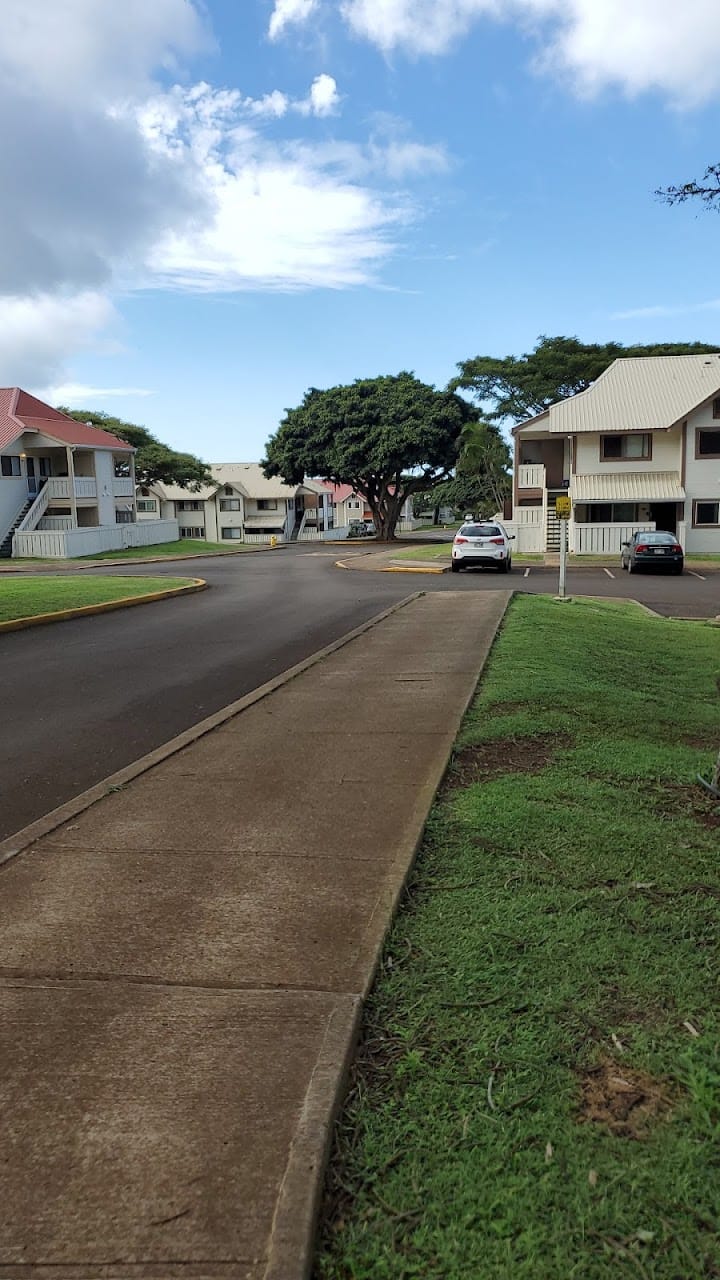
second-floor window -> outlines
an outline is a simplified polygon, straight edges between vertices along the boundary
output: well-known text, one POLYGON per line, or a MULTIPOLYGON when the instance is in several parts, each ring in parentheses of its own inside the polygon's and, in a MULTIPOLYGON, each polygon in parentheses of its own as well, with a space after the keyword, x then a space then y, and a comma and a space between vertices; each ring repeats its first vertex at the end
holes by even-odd
POLYGON ((156 501, 152 499, 142 499, 137 501, 137 510, 140 512, 149 512, 156 511, 157 507, 156 501))
POLYGON ((696 434, 696 446, 695 453, 697 458, 720 458, 720 429, 697 429, 696 434))
POLYGON ((631 434, 622 434, 602 435, 600 439, 600 456, 602 461, 623 460, 643 460, 652 458, 652 437, 650 433, 633 433, 631 434))
POLYGON ((234 498, 226 498, 220 500, 220 511, 241 511, 241 503, 240 499, 234 498))
POLYGON ((21 475, 20 455, 4 455, 0 460, 0 474, 4 477, 16 477, 21 475))
POLYGON ((197 511, 201 510, 201 502, 198 500, 182 500, 177 503, 177 509, 180 511, 197 511))
POLYGON ((257 507, 258 511, 277 511, 277 500, 271 499, 257 499, 257 507))

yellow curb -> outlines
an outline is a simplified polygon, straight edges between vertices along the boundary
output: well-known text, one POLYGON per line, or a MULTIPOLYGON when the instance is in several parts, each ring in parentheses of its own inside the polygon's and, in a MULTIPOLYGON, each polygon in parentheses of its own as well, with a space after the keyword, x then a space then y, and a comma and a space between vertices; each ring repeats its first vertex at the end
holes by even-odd
POLYGON ((142 604, 154 602, 188 593, 193 593, 207 589, 207 582, 199 578, 189 580, 185 586, 129 597, 122 597, 116 600, 64 610, 41 614, 0 622, 0 633, 25 629, 80 617, 89 616, 142 604))
POLYGON ((440 568, 434 567, 423 568, 421 567, 411 567, 392 566, 382 568, 377 571, 388 573, 432 574, 443 574, 449 572, 449 566, 440 568))

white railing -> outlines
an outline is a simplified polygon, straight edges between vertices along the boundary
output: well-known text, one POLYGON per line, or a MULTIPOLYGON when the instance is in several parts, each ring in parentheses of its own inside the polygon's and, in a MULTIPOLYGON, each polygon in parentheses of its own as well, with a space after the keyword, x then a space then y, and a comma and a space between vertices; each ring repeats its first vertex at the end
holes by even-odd
MULTIPOLYGON (((53 477, 47 481, 46 487, 49 499, 69 501, 71 496, 70 477, 53 477)), ((75 497, 80 499, 95 498, 97 492, 95 478, 75 477, 75 497)))
POLYGON ((134 492, 133 482, 131 478, 116 478, 113 479, 113 495, 116 497, 132 497, 134 492))
POLYGON ((631 539, 635 532, 655 531, 655 523, 623 524, 582 524, 571 522, 570 535, 571 550, 577 555, 588 554, 620 554, 621 544, 631 539))
POLYGON ((75 558, 132 547, 146 546, 150 548, 156 543, 177 541, 179 537, 179 528, 176 520, 163 520, 137 524, 109 525, 59 530, 51 530, 16 533, 13 540, 13 557, 75 558))
POLYGON ((36 529, 40 531, 55 531, 72 529, 72 517, 68 516, 43 516, 37 523, 36 529))
POLYGON ((37 526, 40 520, 47 508, 49 497, 47 490, 47 484, 43 487, 21 522, 18 526, 17 532, 24 532, 34 530, 37 526))
POLYGON ((526 523, 501 521, 509 535, 513 535, 515 539, 513 547, 513 553, 541 553, 545 551, 544 540, 544 531, 540 522, 534 523, 526 523))
POLYGON ((516 507, 513 513, 513 523, 524 526, 541 527, 543 523, 543 506, 535 507, 516 507))
MULTIPOLYGON (((243 541, 249 544, 256 544, 269 545, 272 537, 276 538, 277 543, 283 543, 286 537, 282 534, 260 533, 254 533, 245 531, 243 541)), ((227 545, 232 546, 232 540, 229 540, 227 545)))
POLYGON ((335 528, 323 531, 310 529, 306 529, 299 535, 298 540, 303 542, 320 541, 332 541, 346 538, 348 533, 348 526, 343 526, 336 529, 335 528))
POLYGON ((528 488, 537 489, 543 489, 546 487, 545 482, 545 469, 544 465, 538 464, 523 464, 518 466, 518 489, 524 489, 528 488))

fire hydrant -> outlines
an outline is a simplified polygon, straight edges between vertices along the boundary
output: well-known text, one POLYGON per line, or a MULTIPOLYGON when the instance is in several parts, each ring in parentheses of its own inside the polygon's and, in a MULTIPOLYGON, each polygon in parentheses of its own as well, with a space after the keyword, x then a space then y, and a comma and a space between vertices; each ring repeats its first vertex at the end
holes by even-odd
POLYGON ((277 548, 277 535, 271 535, 270 540, 270 548, 277 548))

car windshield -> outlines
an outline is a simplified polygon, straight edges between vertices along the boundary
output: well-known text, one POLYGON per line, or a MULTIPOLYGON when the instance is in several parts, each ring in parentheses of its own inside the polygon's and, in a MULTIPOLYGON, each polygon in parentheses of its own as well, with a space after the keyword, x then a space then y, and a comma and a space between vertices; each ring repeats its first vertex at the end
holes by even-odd
POLYGON ((487 524, 473 524, 464 526, 459 531, 459 535, 466 537, 485 537, 498 536, 502 533, 498 526, 487 524))
POLYGON ((635 541, 649 544, 658 543, 669 543, 676 544, 676 536, 668 532, 662 531, 653 532, 649 531, 644 533, 638 533, 635 541))

